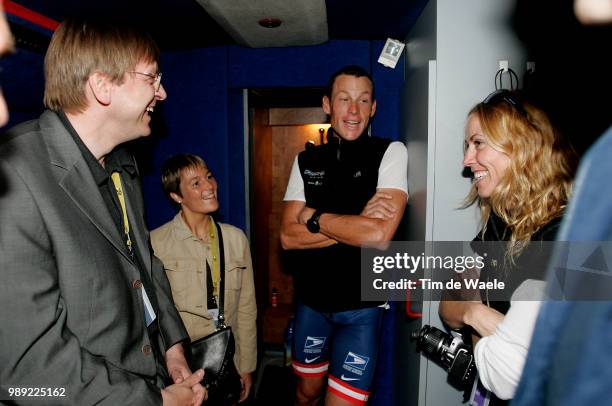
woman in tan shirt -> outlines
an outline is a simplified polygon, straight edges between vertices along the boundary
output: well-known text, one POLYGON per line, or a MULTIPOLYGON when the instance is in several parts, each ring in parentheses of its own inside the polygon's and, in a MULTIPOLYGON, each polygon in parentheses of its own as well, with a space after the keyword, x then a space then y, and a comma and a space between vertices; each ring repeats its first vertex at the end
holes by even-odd
MULTIPOLYGON (((162 182, 165 193, 180 210, 171 221, 152 231, 151 238, 155 255, 162 260, 172 291, 174 301, 192 341, 213 333, 218 313, 218 297, 219 271, 216 228, 211 214, 218 209, 217 184, 214 177, 202 159, 196 155, 183 154, 167 159, 162 168, 162 182)), ((220 223, 223 236, 225 259, 225 288, 224 313, 226 324, 232 327, 236 342, 235 364, 241 376, 243 385, 240 402, 247 398, 252 384, 252 373, 256 367, 257 354, 256 341, 256 306, 252 264, 248 240, 241 230, 228 224, 220 223)))

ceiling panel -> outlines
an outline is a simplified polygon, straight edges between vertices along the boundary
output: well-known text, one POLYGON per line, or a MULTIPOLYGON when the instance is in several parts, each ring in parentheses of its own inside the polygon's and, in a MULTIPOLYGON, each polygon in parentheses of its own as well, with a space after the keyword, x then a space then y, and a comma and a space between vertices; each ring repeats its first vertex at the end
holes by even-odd
MULTIPOLYGON (((236 44, 236 40, 195 0, 108 0, 95 2, 79 0, 16 0, 14 2, 55 20, 61 21, 70 16, 97 16, 141 26, 149 31, 163 50, 172 50, 236 44)), ((313 2, 309 0, 284 0, 277 2, 270 0, 249 0, 253 5, 262 4, 280 4, 278 11, 284 14, 294 11, 287 19, 292 19, 309 26, 311 32, 319 37, 313 39, 303 38, 313 43, 320 42, 326 26, 330 39, 384 39, 388 37, 403 39, 418 17, 428 0, 387 0, 383 2, 368 0, 326 0, 326 22, 306 19, 305 12, 313 2), (289 3, 294 7, 286 7, 289 3)), ((292 31, 274 31, 274 35, 265 29, 243 30, 242 25, 257 23, 249 19, 239 19, 231 23, 232 27, 229 31, 236 37, 235 32, 246 32, 248 36, 267 36, 264 46, 284 46, 283 44, 297 44, 292 31), (269 42, 269 37, 278 39, 278 44, 269 42)), ((259 38, 249 38, 239 43, 247 46, 250 41, 257 43, 259 38)), ((275 8, 263 10, 269 14, 274 14, 275 8)))

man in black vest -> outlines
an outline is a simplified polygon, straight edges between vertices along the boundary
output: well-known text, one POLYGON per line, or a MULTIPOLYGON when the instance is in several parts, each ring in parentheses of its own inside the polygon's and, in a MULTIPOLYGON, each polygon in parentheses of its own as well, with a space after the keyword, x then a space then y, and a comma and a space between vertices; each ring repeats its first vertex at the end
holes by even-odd
POLYGON ((299 378, 296 399, 297 405, 316 405, 323 392, 326 374, 329 378, 325 405, 366 404, 376 362, 379 330, 385 303, 362 302, 360 296, 360 247, 384 244, 392 239, 402 217, 407 200, 407 152, 403 143, 368 136, 369 123, 376 110, 374 85, 370 75, 360 66, 346 66, 331 76, 322 109, 330 116, 331 126, 328 132, 327 143, 301 152, 295 159, 287 189, 281 229, 281 244, 286 251, 289 267, 294 276, 296 300, 296 324, 294 330, 293 368, 299 378))

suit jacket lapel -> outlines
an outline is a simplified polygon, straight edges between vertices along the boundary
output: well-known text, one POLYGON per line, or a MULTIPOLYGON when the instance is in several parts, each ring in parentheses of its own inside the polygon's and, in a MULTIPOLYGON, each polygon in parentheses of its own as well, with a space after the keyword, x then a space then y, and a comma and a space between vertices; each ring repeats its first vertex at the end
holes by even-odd
POLYGON ((125 244, 113 221, 90 171, 76 144, 59 118, 55 113, 47 111, 40 117, 41 134, 49 152, 51 164, 64 170, 65 174, 59 178, 59 185, 76 205, 103 235, 107 239, 115 246, 118 251, 129 260, 129 256, 125 251, 125 244))

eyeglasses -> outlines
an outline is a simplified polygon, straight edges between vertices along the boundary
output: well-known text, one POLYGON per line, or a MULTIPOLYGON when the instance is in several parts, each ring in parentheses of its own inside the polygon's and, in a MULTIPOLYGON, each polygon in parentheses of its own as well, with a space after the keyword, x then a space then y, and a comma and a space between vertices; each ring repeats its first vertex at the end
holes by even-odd
POLYGON ((162 73, 160 72, 156 74, 141 72, 133 71, 129 71, 129 73, 133 73, 146 76, 154 80, 153 86, 154 86, 156 92, 159 91, 161 84, 162 73))
POLYGON ((500 102, 504 102, 508 104, 518 112, 524 116, 525 118, 529 119, 529 115, 523 105, 518 98, 514 93, 506 89, 498 89, 491 93, 484 99, 483 104, 490 105, 495 104, 500 102))

